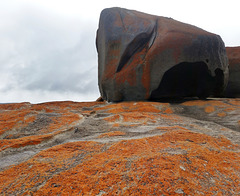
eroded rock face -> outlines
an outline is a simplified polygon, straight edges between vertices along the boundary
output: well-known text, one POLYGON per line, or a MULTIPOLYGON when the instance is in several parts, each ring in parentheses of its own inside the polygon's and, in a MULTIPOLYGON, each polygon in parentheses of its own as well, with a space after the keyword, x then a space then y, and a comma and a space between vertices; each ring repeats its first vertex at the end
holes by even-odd
POLYGON ((224 97, 240 97, 240 47, 226 47, 227 54, 229 61, 229 79, 227 87, 225 91, 224 92, 224 97))
POLYGON ((0 105, 0 195, 120 195, 212 195, 216 194, 223 195, 240 195, 240 99, 210 99, 206 101, 198 100, 191 100, 176 104, 153 102, 127 102, 111 104, 103 102, 55 102, 39 104, 22 103, 0 105))
POLYGON ((100 92, 104 100, 112 101, 135 100, 146 100, 150 99, 155 100, 165 97, 184 97, 193 96, 206 97, 210 95, 217 95, 221 94, 227 83, 228 77, 228 63, 224 44, 220 36, 205 31, 199 28, 168 18, 150 15, 136 11, 117 8, 110 8, 102 11, 100 18, 96 41, 98 53, 99 73, 98 79, 100 92))

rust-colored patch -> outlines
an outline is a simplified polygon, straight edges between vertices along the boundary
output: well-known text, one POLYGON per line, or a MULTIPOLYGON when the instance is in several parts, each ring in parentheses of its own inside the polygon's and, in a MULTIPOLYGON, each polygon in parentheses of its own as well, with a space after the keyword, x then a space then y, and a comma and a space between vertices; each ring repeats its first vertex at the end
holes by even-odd
MULTIPOLYGON (((99 151, 103 145, 92 142, 81 142, 72 144, 70 143, 59 146, 53 147, 45 151, 40 152, 40 153, 29 160, 16 166, 14 166, 0 173, 0 193, 4 195, 20 195, 17 193, 21 193, 23 195, 31 194, 37 191, 37 187, 39 184, 43 184, 61 171, 63 171, 72 167, 76 161, 79 161, 88 154, 94 152, 99 152, 99 151)), ((57 185, 59 182, 55 182, 52 186, 57 185)), ((54 193, 51 194, 55 195, 54 193)))
POLYGON ((199 117, 202 119, 214 121, 214 122, 227 127, 231 129, 233 128, 234 130, 239 131, 238 123, 236 119, 240 118, 240 109, 239 104, 238 106, 239 100, 237 99, 212 99, 208 100, 204 100, 186 101, 186 102, 182 104, 185 111, 184 112, 188 113, 188 115, 194 117, 192 118, 196 118, 199 114, 199 117))
POLYGON ((170 114, 174 113, 173 112, 171 108, 167 108, 164 112, 165 113, 170 114))
POLYGON ((8 107, 8 104, 4 104, 6 105, 4 106, 9 109, 2 111, 4 112, 0 112, 0 135, 4 133, 6 131, 14 128, 16 129, 20 127, 26 127, 28 124, 33 122, 36 118, 35 116, 29 116, 31 111, 27 109, 26 110, 22 109, 23 110, 18 110, 18 106, 16 111, 13 107, 14 106, 8 107), (13 110, 10 110, 10 108, 13 108, 13 110))
MULTIPOLYGON (((151 123, 157 122, 154 120, 158 117, 156 114, 161 112, 161 110, 156 108, 157 103, 145 102, 124 102, 122 103, 107 105, 106 105, 102 107, 95 108, 96 111, 102 111, 113 114, 115 115, 113 115, 104 119, 105 120, 109 122, 119 122, 117 121, 130 123, 131 122, 135 124, 136 123, 142 123, 153 122, 151 123)), ((163 103, 163 107, 167 106, 163 103)), ((168 110, 167 110, 167 111, 171 112, 168 110)))
POLYGON ((121 117, 117 114, 118 115, 115 115, 108 117, 105 118, 103 119, 109 122, 114 122, 119 120, 120 118, 121 117))
MULTIPOLYGON (((32 105, 24 103, 16 106, 12 105, 4 105, 6 109, 0 109, 0 113, 6 121, 0 121, 0 126, 9 125, 4 133, 5 139, 1 139, 0 144, 1 149, 14 148, 40 144, 51 139, 64 131, 74 130, 75 125, 80 126, 79 121, 85 111, 94 111, 98 114, 107 114, 104 123, 108 125, 108 132, 96 128, 99 134, 98 138, 116 137, 118 141, 107 142, 107 140, 101 139, 106 143, 101 143, 89 141, 71 142, 59 145, 43 150, 33 157, 26 161, 3 169, 0 173, 0 195, 134 195, 210 195, 214 194, 225 195, 237 195, 240 191, 240 146, 233 143, 221 134, 224 132, 216 132, 213 136, 191 131, 191 127, 195 131, 201 131, 198 124, 191 124, 179 115, 174 114, 175 110, 169 104, 145 102, 130 102, 114 104, 86 103, 62 102, 32 105), (36 123, 39 115, 50 121, 44 129, 39 129, 35 135, 21 135, 20 129, 36 123), (150 130, 147 135, 153 134, 154 136, 148 137, 143 134, 131 132, 138 127, 143 127, 150 130), (131 134, 135 137, 140 139, 132 139, 131 134)), ((203 101, 205 105, 199 106, 194 105, 188 107, 199 107, 203 113, 206 107, 214 107, 215 112, 210 115, 225 113, 229 118, 229 113, 225 110, 228 106, 222 108, 217 106, 217 101, 203 101)), ((84 121, 95 118, 84 116, 84 121)), ((224 115, 217 119, 225 119, 224 115)), ((225 132, 229 130, 221 128, 225 132)), ((225 100, 226 105, 230 102, 225 100)), ((240 120, 235 121, 240 124, 240 120)))
POLYGON ((240 191, 239 183, 240 179, 238 174, 240 170, 240 165, 239 152, 232 151, 239 149, 239 146, 234 145, 225 138, 216 138, 202 134, 185 131, 169 131, 161 136, 157 136, 134 140, 122 141, 107 145, 107 148, 103 148, 103 144, 88 142, 78 142, 61 145, 42 152, 33 158, 26 162, 8 169, 0 173, 1 179, 0 193, 5 193, 5 194, 21 192, 25 194, 44 195, 56 195, 60 194, 81 195, 96 195, 100 194, 105 195, 128 195, 132 194, 137 195, 152 195, 156 194, 175 195, 179 192, 189 195, 195 195, 200 194, 207 195, 216 191, 220 194, 231 195, 240 191), (40 184, 39 188, 32 188, 40 184))
POLYGON ((102 107, 98 107, 93 110, 97 110, 96 111, 102 110, 106 110, 106 112, 116 114, 123 112, 130 112, 128 111, 135 112, 145 112, 158 113, 161 111, 155 107, 156 103, 152 102, 124 102, 122 103, 112 104, 106 105, 102 107))
MULTIPOLYGON (((138 127, 139 125, 139 123, 135 124, 124 124, 123 127, 138 127)), ((144 123, 146 122, 142 123, 140 124, 146 124, 144 123)))
POLYGON ((221 108, 225 107, 229 107, 232 106, 222 101, 218 100, 195 100, 193 101, 189 101, 182 103, 182 105, 187 106, 204 106, 206 105, 211 106, 215 106, 221 108))
POLYGON ((231 105, 227 103, 223 102, 225 101, 215 100, 212 100, 208 101, 208 104, 213 105, 211 106, 215 106, 219 108, 224 108, 231 107, 231 105))
MULTIPOLYGON (((97 105, 99 106, 104 103, 94 102, 75 102, 67 101, 65 102, 51 102, 39 104, 22 103, 16 104, 0 104, 0 135, 5 134, 4 139, 0 143, 0 151, 9 148, 14 148, 23 147, 27 145, 35 145, 47 140, 57 133, 64 131, 70 128, 76 124, 82 117, 78 114, 84 112, 83 107, 93 107, 97 105), (36 128, 35 133, 30 134, 29 132, 32 128, 36 128)), ((95 111, 92 108, 91 111, 95 111)))
POLYGON ((98 137, 98 138, 111 137, 118 136, 122 136, 126 134, 127 133, 125 133, 121 131, 113 131, 105 133, 104 133, 99 136, 98 137))
POLYGON ((195 100, 193 101, 189 101, 182 103, 182 105, 187 106, 203 106, 207 104, 207 102, 202 100, 195 100))
POLYGON ((8 148, 18 148, 23 147, 29 145, 36 145, 42 142, 52 138, 53 136, 57 134, 56 132, 55 134, 32 136, 25 137, 17 139, 4 139, 0 141, 0 151, 2 151, 8 148))
POLYGON ((113 127, 119 127, 120 126, 119 123, 115 123, 114 122, 113 127))
POLYGON ((23 102, 21 103, 4 104, 0 104, 0 110, 18 110, 25 109, 31 106, 32 105, 28 102, 23 102))
POLYGON ((226 115, 226 113, 225 112, 222 112, 217 114, 219 117, 225 117, 226 115))
POLYGON ((224 111, 229 112, 234 111, 236 109, 234 108, 227 108, 225 109, 224 110, 224 111))
POLYGON ((165 127, 167 126, 156 127, 156 129, 166 132, 164 131, 191 131, 183 127, 176 125, 174 126, 169 126, 165 127))
POLYGON ((215 111, 215 108, 212 106, 206 106, 208 107, 204 107, 206 108, 204 109, 206 113, 211 113, 215 111))
POLYGON ((230 100, 229 103, 237 106, 240 106, 240 99, 235 99, 237 100, 230 100))
MULTIPOLYGON (((134 55, 134 59, 133 57, 132 60, 129 64, 124 66, 122 70, 116 74, 116 83, 119 85, 123 84, 127 82, 130 86, 136 86, 137 80, 137 72, 136 70, 139 65, 143 66, 144 62, 144 60, 143 56, 147 55, 146 54, 147 48, 144 48, 143 50, 139 52, 134 55)), ((147 81, 148 83, 150 82, 148 81, 147 81)), ((144 82, 143 84, 145 84, 144 82)), ((115 63, 116 65, 116 62, 115 63)))
POLYGON ((122 113, 123 118, 123 122, 134 122, 132 123, 141 122, 145 122, 150 120, 154 120, 156 117, 156 115, 144 113, 132 112, 128 113, 122 113))
POLYGON ((160 114, 161 118, 168 120, 171 122, 175 123, 179 121, 181 121, 181 117, 173 114, 174 115, 164 114, 160 114))

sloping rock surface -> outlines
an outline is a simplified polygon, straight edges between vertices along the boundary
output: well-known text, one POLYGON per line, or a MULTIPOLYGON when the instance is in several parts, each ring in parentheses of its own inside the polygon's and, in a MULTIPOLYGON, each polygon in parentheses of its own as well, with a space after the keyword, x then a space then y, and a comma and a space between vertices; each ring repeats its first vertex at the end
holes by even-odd
POLYGON ((240 97, 240 47, 226 47, 226 50, 229 61, 229 79, 227 87, 224 93, 224 97, 240 97))
POLYGON ((210 95, 219 96, 226 86, 228 79, 228 65, 226 52, 224 44, 220 36, 208 32, 204 30, 188 24, 182 23, 173 19, 164 17, 151 15, 132 10, 117 8, 109 8, 103 10, 100 17, 96 41, 98 53, 98 80, 100 92, 104 100, 115 102, 125 100, 158 100, 164 97, 207 97, 210 95))
POLYGON ((14 104, 0 104, 0 195, 155 195, 240 195, 240 99, 210 99, 205 101, 195 100, 186 100, 180 103, 140 102, 125 102, 116 104, 101 102, 80 103, 76 102, 56 102, 37 104, 24 103, 14 104))

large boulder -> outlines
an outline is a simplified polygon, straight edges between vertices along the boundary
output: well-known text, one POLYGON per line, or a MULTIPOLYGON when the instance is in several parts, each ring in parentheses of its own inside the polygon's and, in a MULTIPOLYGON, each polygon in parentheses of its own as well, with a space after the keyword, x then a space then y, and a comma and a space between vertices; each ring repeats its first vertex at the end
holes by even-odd
POLYGON ((227 97, 240 97, 240 47, 226 47, 227 54, 229 61, 229 79, 227 87, 224 93, 224 96, 227 97))
POLYGON ((226 86, 228 78, 228 62, 224 44, 220 36, 213 34, 191 25, 187 24, 168 18, 146 14, 136 11, 119 8, 109 8, 103 10, 101 14, 97 34, 96 42, 98 54, 98 69, 99 73, 98 78, 100 92, 104 100, 111 101, 138 100, 157 100, 164 97, 186 97, 191 96, 206 97, 210 95, 218 96, 226 86))

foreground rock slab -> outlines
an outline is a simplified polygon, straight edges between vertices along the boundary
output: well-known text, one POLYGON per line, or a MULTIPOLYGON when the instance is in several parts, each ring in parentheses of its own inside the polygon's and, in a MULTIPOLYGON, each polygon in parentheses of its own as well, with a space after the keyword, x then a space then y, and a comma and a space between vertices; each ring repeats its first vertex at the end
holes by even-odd
POLYGON ((164 97, 192 97, 197 96, 204 99, 210 95, 219 96, 227 85, 228 77, 228 64, 226 52, 224 44, 220 36, 208 32, 194 26, 177 21, 173 19, 164 17, 151 15, 132 10, 117 8, 109 8, 103 10, 100 17, 96 41, 98 53, 98 79, 101 95, 104 100, 115 102, 126 100, 158 100, 164 97))
POLYGON ((7 195, 154 195, 240 195, 240 99, 210 99, 205 101, 195 100, 187 100, 177 103, 141 102, 126 102, 114 104, 99 102, 80 103, 76 102, 56 102, 37 104, 24 103, 14 104, 0 104, 0 195, 7 195))

